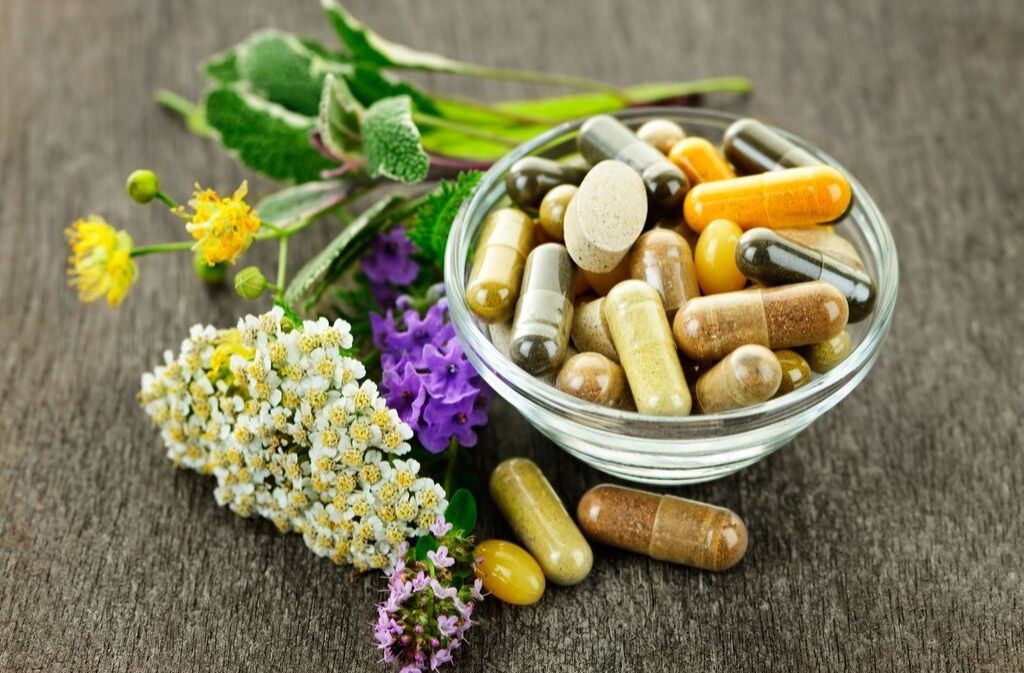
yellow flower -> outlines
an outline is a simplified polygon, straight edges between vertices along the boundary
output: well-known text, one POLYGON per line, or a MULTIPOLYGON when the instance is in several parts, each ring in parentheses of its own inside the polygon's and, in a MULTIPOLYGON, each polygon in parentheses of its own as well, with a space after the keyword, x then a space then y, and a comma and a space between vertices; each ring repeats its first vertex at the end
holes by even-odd
POLYGON ((99 216, 91 215, 86 218, 77 220, 65 232, 71 249, 68 272, 69 284, 77 289, 80 301, 91 302, 105 296, 107 303, 111 306, 118 306, 137 277, 137 267, 131 257, 132 239, 126 231, 116 229, 99 216))
POLYGON ((174 210, 178 215, 191 221, 185 226, 197 242, 192 249, 201 251, 210 266, 224 261, 234 263, 240 255, 248 249, 261 226, 257 215, 244 200, 247 193, 247 180, 243 182, 231 197, 222 198, 212 189, 203 190, 197 182, 190 205, 194 212, 189 216, 183 206, 174 210))

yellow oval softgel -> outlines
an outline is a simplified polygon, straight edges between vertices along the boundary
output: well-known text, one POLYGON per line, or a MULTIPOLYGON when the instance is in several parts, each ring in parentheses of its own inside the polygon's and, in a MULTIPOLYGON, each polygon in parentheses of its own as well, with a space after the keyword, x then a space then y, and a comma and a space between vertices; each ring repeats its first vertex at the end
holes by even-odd
POLYGON ((707 295, 742 290, 745 286, 748 280, 739 269, 735 260, 735 253, 738 242, 743 233, 739 225, 729 220, 722 219, 711 222, 701 233, 694 252, 696 277, 702 293, 707 295))
POLYGON ((474 554, 476 562, 474 566, 475 574, 481 581, 488 592, 503 602, 514 605, 529 605, 537 602, 542 596, 546 585, 544 575, 536 560, 525 550, 514 543, 502 540, 492 539, 480 543, 475 549, 474 554))
POLYGON ((534 223, 531 218, 521 211, 511 208, 503 208, 490 214, 484 224, 466 291, 468 306, 477 316, 490 323, 502 322, 511 317, 518 297, 526 258, 533 244, 534 223))

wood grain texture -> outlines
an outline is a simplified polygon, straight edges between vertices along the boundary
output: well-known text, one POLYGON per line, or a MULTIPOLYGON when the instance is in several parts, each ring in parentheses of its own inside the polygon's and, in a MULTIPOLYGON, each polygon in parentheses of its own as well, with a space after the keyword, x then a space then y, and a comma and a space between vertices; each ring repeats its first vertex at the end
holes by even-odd
MULTIPOLYGON (((489 601, 458 665, 462 671, 1024 671, 1024 461, 1021 457, 1024 367, 1024 210, 1021 199, 1024 13, 1016 0, 825 3, 796 0, 773 2, 553 2, 479 3, 349 0, 359 17, 400 41, 492 65, 560 70, 622 83, 739 73, 755 80, 754 97, 733 107, 780 123, 829 149, 862 180, 892 224, 901 259, 902 286, 894 327, 876 370, 852 396, 781 452, 731 478, 672 492, 730 507, 747 519, 752 543, 746 559, 728 574, 712 575, 599 548, 592 577, 575 588, 551 588, 538 606, 519 610, 489 601)), ((285 537, 215 506, 208 479, 173 471, 134 398, 139 377, 198 320, 227 325, 254 307, 224 292, 203 292, 184 256, 145 259, 140 280, 119 312, 79 305, 65 285, 63 226, 93 210, 131 229, 139 243, 179 237, 181 224, 157 209, 140 208, 121 195, 124 176, 138 165, 157 168, 170 191, 183 194, 195 179, 226 190, 247 175, 214 145, 191 137, 150 102, 158 86, 198 94, 197 61, 267 24, 329 38, 316 3, 266 0, 2 0, 0 15, 0 324, 0 671, 384 671, 368 641, 379 580, 354 577, 311 555, 296 536, 285 537)), ((508 455, 535 459, 570 504, 603 477, 556 449, 501 403, 472 457, 480 476, 508 455)), ((498 98, 542 91, 503 83, 420 77, 438 89, 498 98)), ((292 259, 305 259, 333 235, 326 226, 301 237, 292 259)), ((486 498, 482 502, 482 533, 507 538, 509 531, 486 498)), ((274 251, 254 250, 253 260, 272 265, 274 251)))

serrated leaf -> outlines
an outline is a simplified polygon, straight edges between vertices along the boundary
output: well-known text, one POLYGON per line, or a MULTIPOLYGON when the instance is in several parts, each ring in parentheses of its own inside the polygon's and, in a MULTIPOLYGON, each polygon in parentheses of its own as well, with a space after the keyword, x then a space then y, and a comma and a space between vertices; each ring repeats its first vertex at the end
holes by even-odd
POLYGON ((478 170, 461 173, 453 180, 442 180, 434 191, 427 196, 424 204, 417 209, 415 218, 408 230, 408 236, 417 247, 422 255, 439 266, 443 266, 443 258, 449 232, 455 217, 465 200, 469 198, 482 176, 478 170))
POLYGON ((365 168, 371 177, 384 176, 406 183, 419 182, 426 177, 429 167, 429 159, 421 144, 419 131, 412 119, 412 102, 410 96, 397 96, 378 101, 368 108, 362 120, 360 130, 367 163, 365 168))
POLYGON ((261 220, 279 227, 289 227, 303 221, 320 217, 343 201, 351 191, 351 186, 348 182, 336 181, 311 182, 282 189, 258 202, 255 208, 261 220))
POLYGON ((454 531, 459 532, 465 537, 472 533, 477 517, 477 509, 475 500, 471 492, 466 489, 458 489, 451 497, 444 513, 445 520, 452 525, 454 531))
POLYGON ((426 553, 438 550, 438 543, 434 536, 428 534, 417 539, 414 551, 414 558, 419 561, 426 561, 428 558, 426 553))
POLYGON ((302 302, 307 306, 316 302, 325 287, 336 279, 352 259, 359 255, 372 238, 385 226, 390 223, 389 210, 397 203, 403 200, 399 195, 390 194, 366 210, 342 230, 329 245, 303 266, 293 278, 284 295, 285 302, 296 307, 302 302))
POLYGON ((343 78, 337 78, 333 75, 328 75, 324 82, 319 108, 318 127, 322 141, 336 155, 347 159, 354 158, 361 152, 362 144, 360 133, 360 117, 363 113, 362 105, 355 98, 343 78))
POLYGON ((312 118, 297 114, 236 86, 218 87, 208 93, 205 100, 206 121, 218 134, 222 143, 237 154, 238 158, 249 167, 276 179, 306 182, 317 179, 321 171, 334 166, 328 159, 317 152, 309 142, 309 135, 316 125, 312 118))
POLYGON ((325 76, 332 69, 327 62, 309 49, 295 36, 273 30, 265 30, 252 35, 239 45, 237 55, 237 72, 258 93, 268 100, 304 115, 315 116, 318 111, 325 76))

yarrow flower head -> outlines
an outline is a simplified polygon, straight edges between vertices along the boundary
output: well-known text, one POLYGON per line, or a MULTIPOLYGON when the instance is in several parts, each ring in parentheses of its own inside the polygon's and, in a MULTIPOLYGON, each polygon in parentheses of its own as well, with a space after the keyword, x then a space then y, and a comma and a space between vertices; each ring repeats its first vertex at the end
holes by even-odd
POLYGON ((118 306, 138 276, 137 266, 131 258, 132 238, 126 231, 116 229, 99 216, 91 215, 86 218, 77 220, 65 231, 71 251, 68 270, 69 284, 77 289, 80 301, 91 302, 103 297, 111 307, 118 306))
POLYGON ((193 197, 188 203, 194 212, 188 214, 182 205, 174 211, 189 223, 185 227, 197 241, 193 249, 202 252, 209 266, 223 262, 233 263, 248 249, 261 225, 256 212, 251 209, 245 200, 248 187, 244 180, 232 196, 222 198, 212 189, 203 189, 196 182, 193 197))
POLYGON ((164 364, 142 377, 141 403, 161 432, 170 459, 179 466, 216 476, 215 499, 242 516, 258 515, 270 520, 283 532, 298 531, 312 551, 337 563, 349 563, 359 570, 394 567, 409 537, 425 534, 447 505, 444 490, 430 479, 419 476, 419 462, 401 457, 410 450, 411 429, 380 396, 373 381, 364 381, 365 366, 347 354, 353 343, 348 323, 323 319, 295 324, 277 307, 266 314, 242 318, 235 329, 220 330, 210 327, 194 326, 177 356, 167 351, 164 364))

